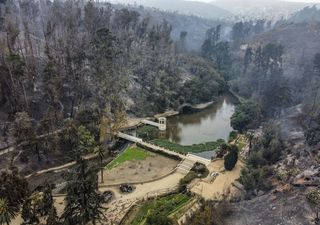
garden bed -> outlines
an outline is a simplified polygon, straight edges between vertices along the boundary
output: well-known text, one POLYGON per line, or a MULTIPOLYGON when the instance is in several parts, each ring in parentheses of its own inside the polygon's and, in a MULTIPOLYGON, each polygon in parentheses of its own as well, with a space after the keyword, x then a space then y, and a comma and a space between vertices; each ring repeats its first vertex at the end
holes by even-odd
POLYGON ((174 194, 163 197, 153 199, 148 201, 144 203, 136 213, 135 218, 129 223, 132 225, 136 225, 145 224, 146 220, 150 217, 154 217, 158 216, 163 217, 168 217, 170 216, 189 203, 192 199, 191 197, 185 194, 184 194, 178 193, 180 194, 174 194))

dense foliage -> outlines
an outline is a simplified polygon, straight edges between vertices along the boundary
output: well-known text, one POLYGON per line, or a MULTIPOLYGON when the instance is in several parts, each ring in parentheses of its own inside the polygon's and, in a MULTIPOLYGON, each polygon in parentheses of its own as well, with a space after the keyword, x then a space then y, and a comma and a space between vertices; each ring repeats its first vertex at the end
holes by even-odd
POLYGON ((67 186, 66 188, 67 190, 66 204, 64 212, 62 216, 66 224, 70 225, 75 224, 86 224, 91 221, 94 223, 104 218, 104 214, 102 210, 103 197, 98 191, 98 178, 96 174, 97 170, 90 168, 85 160, 80 158, 77 163, 76 167, 69 175, 67 186))
POLYGON ((261 122, 261 111, 259 107, 256 103, 250 102, 246 102, 237 106, 234 113, 231 118, 231 125, 234 129, 239 131, 240 132, 247 131, 245 130, 256 128, 258 127, 260 122, 261 122))
POLYGON ((257 138, 253 140, 253 145, 248 158, 246 167, 241 172, 240 182, 244 185, 245 189, 250 193, 254 192, 256 194, 258 190, 266 191, 271 188, 271 184, 269 178, 273 173, 273 172, 270 166, 277 162, 280 158, 285 148, 277 126, 271 122, 265 127, 262 136, 257 138))
POLYGON ((173 224, 171 219, 168 219, 168 216, 189 202, 190 198, 188 195, 184 194, 173 194, 167 196, 153 199, 146 202, 142 205, 133 221, 131 221, 131 224, 134 225, 141 224, 145 219, 147 222, 147 224, 154 225, 158 225, 157 220, 159 220, 159 224, 168 225, 173 224))
POLYGON ((28 184, 26 180, 18 175, 17 176, 17 171, 2 171, 0 174, 0 224, 10 224, 11 221, 18 213, 20 211, 21 205, 28 196, 29 194, 28 184))
POLYGON ((145 139, 143 140, 148 140, 152 139, 157 138, 158 134, 158 129, 156 127, 147 125, 143 125, 145 126, 138 127, 137 131, 135 132, 137 132, 137 136, 140 138, 145 139))

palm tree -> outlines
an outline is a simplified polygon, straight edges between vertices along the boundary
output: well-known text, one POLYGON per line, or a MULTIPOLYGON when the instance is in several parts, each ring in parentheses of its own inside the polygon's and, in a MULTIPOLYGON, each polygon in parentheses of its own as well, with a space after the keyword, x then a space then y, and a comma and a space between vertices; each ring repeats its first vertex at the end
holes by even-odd
POLYGON ((98 155, 100 161, 100 165, 101 179, 101 183, 104 183, 103 172, 103 166, 102 164, 104 156, 104 150, 101 146, 97 146, 96 148, 95 146, 94 153, 98 155))
POLYGON ((0 198, 0 223, 1 225, 5 224, 9 225, 11 221, 16 215, 16 210, 14 206, 10 207, 9 203, 8 203, 7 199, 3 198, 0 198))

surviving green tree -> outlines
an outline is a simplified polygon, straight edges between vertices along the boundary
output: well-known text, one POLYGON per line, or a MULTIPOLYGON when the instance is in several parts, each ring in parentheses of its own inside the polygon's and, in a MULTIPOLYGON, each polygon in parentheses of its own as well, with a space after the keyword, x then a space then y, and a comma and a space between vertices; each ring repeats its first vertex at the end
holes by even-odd
POLYGON ((62 217, 64 220, 64 224, 68 225, 79 224, 83 225, 89 222, 96 223, 96 221, 100 221, 104 216, 102 209, 103 209, 102 205, 103 199, 102 195, 98 192, 98 182, 97 171, 90 167, 88 165, 87 161, 81 158, 79 158, 76 167, 70 172, 66 189, 67 189, 66 206, 62 217))
POLYGON ((17 211, 16 207, 9 204, 7 199, 5 198, 0 198, 0 224, 2 225, 7 224, 5 225, 10 225, 11 220, 16 216, 17 212, 17 211))
POLYGON ((233 145, 230 145, 228 150, 228 154, 224 157, 224 165, 225 169, 231 171, 235 166, 238 160, 238 150, 237 146, 233 145))
POLYGON ((12 219, 16 216, 20 209, 20 206, 28 195, 29 194, 28 185, 27 181, 16 174, 16 171, 2 171, 0 175, 0 218, 1 220, 0 224, 4 224, 8 221, 8 225, 12 219))
POLYGON ((231 125, 234 129, 240 131, 238 132, 243 132, 249 129, 257 127, 260 124, 261 120, 261 112, 260 108, 256 103, 250 102, 244 102, 246 103, 242 103, 236 107, 235 111, 231 118, 231 125))

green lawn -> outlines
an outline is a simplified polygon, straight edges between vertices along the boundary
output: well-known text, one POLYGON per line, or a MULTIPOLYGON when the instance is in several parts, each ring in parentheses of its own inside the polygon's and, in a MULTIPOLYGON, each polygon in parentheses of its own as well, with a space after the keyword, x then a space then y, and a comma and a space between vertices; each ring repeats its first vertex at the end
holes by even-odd
POLYGON ((191 198, 191 197, 188 196, 180 193, 181 194, 175 194, 150 200, 144 203, 139 210, 137 214, 133 220, 130 224, 133 225, 139 225, 144 224, 148 216, 152 215, 156 215, 160 214, 167 217, 175 212, 176 212, 190 202, 191 198))
POLYGON ((150 157, 150 153, 138 147, 130 147, 128 148, 116 158, 106 166, 106 169, 110 170, 115 167, 118 166, 127 161, 136 160, 145 160, 149 155, 150 157))
POLYGON ((208 151, 212 151, 214 150, 221 145, 225 143, 226 142, 222 139, 216 140, 218 141, 209 142, 201 144, 197 144, 188 146, 185 146, 162 139, 156 139, 149 142, 151 143, 161 147, 166 148, 170 150, 184 154, 187 154, 188 152, 192 153, 196 153, 208 151))

